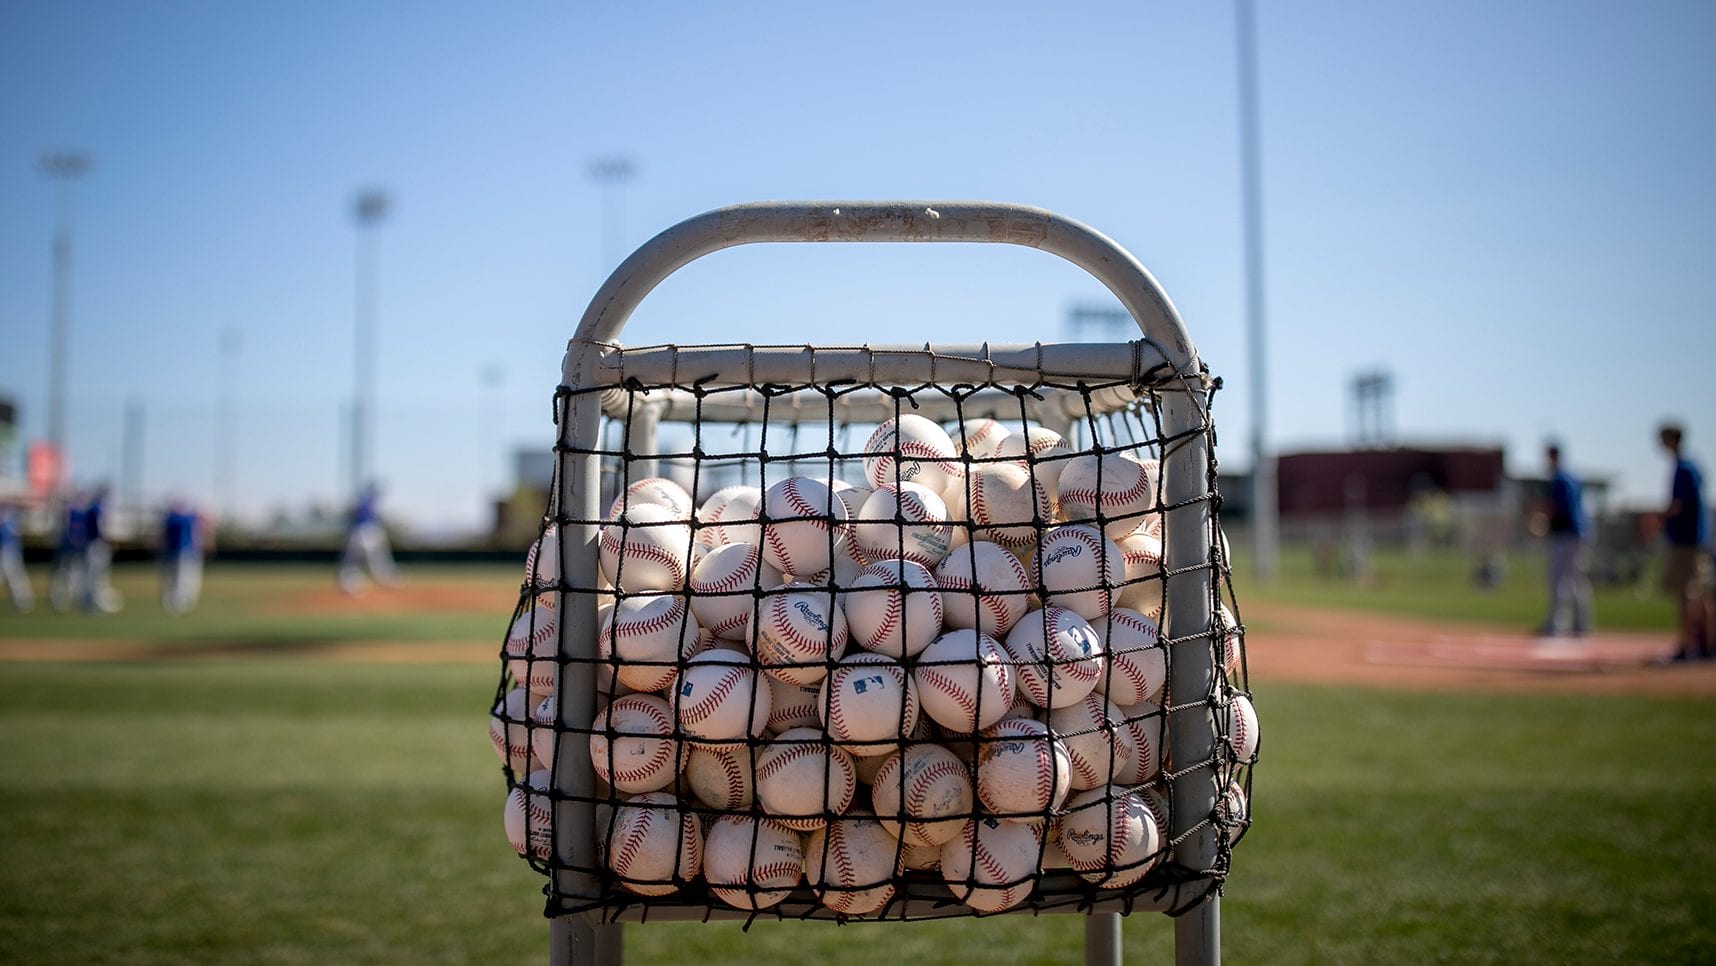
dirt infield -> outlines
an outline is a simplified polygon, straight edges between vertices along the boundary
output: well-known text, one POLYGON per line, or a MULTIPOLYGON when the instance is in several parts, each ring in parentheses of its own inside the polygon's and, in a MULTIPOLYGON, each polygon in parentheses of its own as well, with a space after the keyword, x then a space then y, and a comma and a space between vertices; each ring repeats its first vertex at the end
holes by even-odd
MULTIPOLYGON (((1493 629, 1342 610, 1274 605, 1248 607, 1248 667, 1254 687, 1274 681, 1436 690, 1657 694, 1696 696, 1716 696, 1716 662, 1660 667, 1654 663, 1670 649, 1666 637, 1609 634, 1573 641, 1551 641, 1493 629)), ((84 661, 119 662, 293 659, 333 662, 422 663, 494 662, 495 641, 317 640, 223 644, 126 640, 32 639, 0 639, 0 661, 84 661)), ((330 591, 295 596, 289 606, 351 611, 429 608, 494 612, 493 594, 468 592, 462 597, 439 585, 352 599, 330 591)))

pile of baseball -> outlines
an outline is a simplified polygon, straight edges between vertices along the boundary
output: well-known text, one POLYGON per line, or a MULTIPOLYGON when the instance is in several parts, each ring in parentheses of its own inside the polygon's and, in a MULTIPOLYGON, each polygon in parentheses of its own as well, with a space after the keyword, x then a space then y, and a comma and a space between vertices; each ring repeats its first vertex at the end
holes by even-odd
MULTIPOLYGON (((1038 428, 1015 434, 991 419, 965 421, 960 442, 931 420, 907 414, 879 426, 864 448, 864 485, 794 475, 767 487, 727 486, 697 506, 683 487, 662 477, 633 481, 613 504, 599 537, 601 587, 570 591, 598 593, 598 714, 587 730, 558 730, 555 595, 537 595, 514 623, 504 648, 513 687, 495 709, 490 735, 515 784, 504 816, 509 840, 520 853, 546 862, 552 848, 547 789, 558 736, 587 743, 598 782, 598 848, 614 882, 637 895, 668 896, 701 881, 718 900, 744 910, 770 907, 804 884, 827 909, 853 916, 884 910, 906 870, 938 870, 956 899, 983 913, 1026 903, 1044 870, 1072 871, 1104 889, 1133 885, 1167 854, 1166 718, 1161 710, 1168 658, 1157 631, 1163 603, 1157 463, 1126 452, 1076 453, 1055 433, 1038 428)), ((1257 717, 1245 695, 1225 688, 1216 708, 1224 776, 1256 757, 1257 717)), ((534 589, 559 585, 557 534, 551 527, 532 549, 527 567, 534 589)), ((1247 807, 1240 786, 1230 782, 1215 818, 1237 830, 1247 807)), ((1236 631, 1218 643, 1229 674, 1240 656, 1236 631)))

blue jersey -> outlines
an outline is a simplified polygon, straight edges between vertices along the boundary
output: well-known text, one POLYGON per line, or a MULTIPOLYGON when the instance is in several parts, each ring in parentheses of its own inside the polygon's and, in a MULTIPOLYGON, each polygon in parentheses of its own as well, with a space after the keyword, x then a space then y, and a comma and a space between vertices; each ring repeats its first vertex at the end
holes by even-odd
POLYGON ((86 510, 68 505, 59 538, 59 550, 63 553, 80 553, 88 546, 89 538, 86 510))
POLYGON ((164 521, 162 547, 163 553, 176 556, 195 551, 197 544, 197 518, 193 512, 173 510, 166 514, 164 521))
POLYGON ((15 512, 9 508, 0 508, 0 548, 19 546, 21 542, 15 512))
POLYGON ((104 510, 104 502, 102 497, 98 496, 90 501, 85 512, 85 527, 88 541, 103 539, 102 525, 104 510))
POLYGON ((1671 486, 1671 500, 1678 505, 1677 510, 1664 520, 1664 534, 1672 545, 1697 547, 1705 544, 1707 537, 1707 523, 1702 491, 1702 477, 1697 467, 1690 459, 1680 458, 1676 465, 1671 486))
POLYGON ((1579 482, 1564 470, 1558 470, 1550 482, 1550 506, 1549 531, 1553 534, 1582 536, 1586 533, 1587 525, 1582 502, 1582 490, 1579 482))

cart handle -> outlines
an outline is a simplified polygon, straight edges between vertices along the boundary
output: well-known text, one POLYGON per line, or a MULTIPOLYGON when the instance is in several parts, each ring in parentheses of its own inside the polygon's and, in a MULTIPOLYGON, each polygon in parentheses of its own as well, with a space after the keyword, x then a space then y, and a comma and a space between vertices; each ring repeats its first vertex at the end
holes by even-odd
POLYGON ((1146 268, 1116 242, 1085 224, 1033 206, 994 202, 885 202, 803 201, 749 203, 715 209, 692 217, 666 229, 632 253, 610 275, 593 298, 578 327, 574 342, 612 344, 641 300, 674 271, 705 255, 739 245, 768 242, 954 242, 1011 244, 1043 250, 1077 265, 1103 284, 1116 296, 1147 338, 1156 344, 1178 373, 1195 374, 1200 363, 1177 309, 1146 268))

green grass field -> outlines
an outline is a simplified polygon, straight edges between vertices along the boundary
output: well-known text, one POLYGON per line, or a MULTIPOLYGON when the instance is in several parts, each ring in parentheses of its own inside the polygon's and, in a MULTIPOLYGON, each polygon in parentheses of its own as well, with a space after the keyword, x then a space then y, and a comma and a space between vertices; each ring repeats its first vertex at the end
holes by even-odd
MULTIPOLYGON (((205 662, 141 660, 98 664, 0 662, 0 958, 7 962, 541 962, 547 946, 539 879, 508 849, 501 830, 502 780, 486 736, 486 710, 498 670, 485 664, 341 664, 289 659, 305 641, 348 639, 492 640, 500 636, 517 578, 515 568, 423 572, 416 586, 463 586, 465 598, 497 601, 493 615, 469 609, 369 612, 328 598, 324 569, 249 567, 211 571, 205 608, 182 620, 159 615, 146 567, 120 571, 130 605, 120 616, 0 615, 0 638, 99 638, 196 647, 228 644, 281 657, 205 662)), ((1300 962, 1709 960, 1715 957, 1715 780, 1706 750, 1716 739, 1716 706, 1688 699, 1409 693, 1256 683, 1266 745, 1254 788, 1257 825, 1238 849, 1224 907, 1224 950, 1236 961, 1300 962)), ((1077 962, 1082 931, 1073 916, 840 928, 823 922, 627 926, 632 962, 875 962, 878 953, 928 962, 1077 962)), ((1517 570, 1492 612, 1471 604, 1450 567, 1437 579, 1360 595, 1338 584, 1319 591, 1341 605, 1497 621, 1534 620, 1540 598, 1517 570)), ((1168 956, 1171 923, 1146 914, 1126 923, 1127 955, 1135 962, 1168 956)), ((1292 569, 1279 587, 1241 599, 1322 602, 1292 569)))

